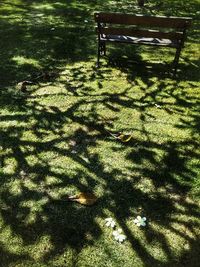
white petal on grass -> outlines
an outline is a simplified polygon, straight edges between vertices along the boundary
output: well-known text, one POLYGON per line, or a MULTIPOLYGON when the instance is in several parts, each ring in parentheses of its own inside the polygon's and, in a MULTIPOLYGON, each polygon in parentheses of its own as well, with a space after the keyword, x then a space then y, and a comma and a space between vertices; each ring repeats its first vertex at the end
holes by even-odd
POLYGON ((147 221, 146 217, 137 216, 136 219, 133 220, 136 225, 139 226, 146 226, 146 219, 147 221))
POLYGON ((116 230, 114 231, 113 232, 113 236, 116 236, 114 237, 118 236, 118 231, 116 230))
POLYGON ((105 219, 106 223, 105 225, 108 227, 110 227, 114 228, 116 224, 114 220, 111 218, 107 218, 105 219))
POLYGON ((120 242, 124 242, 122 241, 126 240, 126 236, 122 234, 121 233, 118 237, 118 241, 120 242))
POLYGON ((109 218, 106 218, 105 221, 109 221, 109 222, 113 220, 110 216, 109 218))
POLYGON ((126 237, 123 233, 122 235, 122 229, 118 229, 118 230, 113 231, 113 235, 116 241, 120 242, 121 244, 125 239, 126 241, 126 237))
POLYGON ((118 240, 118 235, 115 235, 114 237, 117 242, 118 240))
POLYGON ((146 223, 145 222, 141 222, 140 226, 141 225, 142 226, 146 226, 146 223))

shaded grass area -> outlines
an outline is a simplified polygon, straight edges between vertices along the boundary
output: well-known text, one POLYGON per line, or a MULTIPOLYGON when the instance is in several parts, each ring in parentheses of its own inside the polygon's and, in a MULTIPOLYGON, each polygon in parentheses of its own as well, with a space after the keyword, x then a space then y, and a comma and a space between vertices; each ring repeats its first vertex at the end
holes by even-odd
POLYGON ((1 87, 0 98, 0 165, 0 195, 0 266, 127 266, 198 266, 200 249, 199 238, 199 157, 200 103, 199 96, 199 53, 198 36, 199 1, 148 1, 145 8, 139 9, 134 1, 15 1, 2 1, 0 9, 0 58, 1 87), (101 69, 95 70, 96 50, 96 39, 92 14, 96 10, 104 10, 150 14, 190 16, 194 18, 193 28, 189 33, 187 44, 181 56, 178 80, 173 80, 167 72, 173 55, 168 49, 155 50, 150 48, 118 46, 109 48, 109 57, 102 60, 101 69), (90 208, 71 203, 53 201, 81 191, 93 191, 100 198, 96 206, 90 208), (20 81, 34 77, 44 71, 56 71, 56 76, 49 80, 40 79, 34 86, 30 86, 26 94, 21 93, 16 85, 20 81), (114 241, 111 230, 105 227, 104 222, 105 217, 112 217, 127 236, 127 241, 121 245, 114 241), (126 144, 116 141, 106 131, 132 133, 132 140, 126 144), (141 229, 134 225, 133 220, 138 215, 147 216, 148 224, 146 228, 141 229))

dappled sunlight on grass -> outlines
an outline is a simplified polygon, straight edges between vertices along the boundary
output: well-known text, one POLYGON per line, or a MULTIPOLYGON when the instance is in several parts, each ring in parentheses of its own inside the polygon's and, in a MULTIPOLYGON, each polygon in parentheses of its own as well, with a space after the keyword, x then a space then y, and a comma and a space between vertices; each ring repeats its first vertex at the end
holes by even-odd
POLYGON ((179 15, 187 15, 189 9, 196 16, 197 1, 188 2, 186 9, 182 1, 156 1, 148 2, 145 8, 141 9, 132 1, 67 1, 54 2, 50 1, 3 1, 0 11, 0 33, 5 32, 0 43, 2 50, 0 70, 2 74, 0 98, 0 248, 1 266, 127 266, 198 266, 200 224, 199 217, 199 120, 199 73, 197 56, 198 46, 192 44, 193 32, 189 34, 187 46, 183 52, 177 81, 171 78, 168 71, 171 54, 167 50, 151 51, 149 49, 110 47, 108 58, 104 59, 100 69, 95 69, 96 45, 92 14, 94 10, 111 10, 125 12, 131 8, 138 12, 179 15), (73 195, 82 191, 92 191, 100 198, 94 207, 86 207, 65 200, 68 195, 73 195), (106 217, 112 217, 116 222, 117 228, 121 228, 128 239, 122 244, 118 244, 113 238, 111 229, 104 227, 106 217), (123 143, 110 134, 119 132, 131 134, 131 141, 123 143), (25 93, 21 92, 18 82, 38 78, 33 85, 28 85, 25 93), (139 215, 147 217, 147 226, 142 228, 134 224, 134 219, 139 215), (56 74, 46 78, 47 73, 56 74), (167 3, 171 7, 166 11, 167 3))
MULTIPOLYGON (((23 104, 23 108, 11 114, 8 110, 2 116, 2 136, 5 158, 3 162, 5 179, 2 194, 4 223, 10 225, 13 232, 20 236, 25 244, 33 246, 33 259, 49 259, 67 250, 68 245, 78 248, 80 258, 87 254, 88 248, 82 252, 79 248, 91 241, 84 237, 88 230, 92 240, 100 239, 103 245, 107 237, 111 241, 112 237, 104 234, 100 219, 112 214, 128 237, 127 254, 133 257, 132 248, 139 256, 137 264, 141 264, 139 258, 150 264, 166 263, 180 257, 186 246, 190 249, 190 242, 196 239, 198 226, 193 220, 198 213, 196 204, 187 196, 197 175, 196 165, 199 155, 193 116, 196 114, 196 106, 187 110, 195 100, 191 91, 189 95, 183 93, 188 84, 168 79, 159 81, 156 77, 150 77, 148 85, 137 75, 133 85, 128 73, 106 68, 95 74, 92 65, 85 63, 83 68, 79 63, 67 67, 67 70, 62 72, 57 80, 55 91, 54 86, 36 87, 31 94, 31 87, 26 95, 16 95, 23 104), (94 209, 88 210, 73 204, 52 204, 51 199, 59 199, 64 196, 89 189, 96 192, 101 201, 94 209), (108 135, 106 129, 113 131, 125 131, 132 134, 132 140, 126 144, 118 142, 108 135), (139 213, 145 214, 149 220, 149 225, 146 230, 140 231, 132 224, 132 220, 139 213), (44 239, 38 240, 36 236, 48 236, 48 245, 44 239), (76 226, 82 231, 81 235, 76 236, 76 226), (37 246, 45 251, 34 254, 37 246), (14 214, 10 212, 14 204, 16 212, 14 214), (64 231, 66 239, 59 239, 64 231), (75 144, 73 148, 69 143, 72 139, 75 144), (76 218, 79 218, 80 224, 75 224, 76 218), (54 234, 54 219, 57 229, 54 234), (183 90, 179 97, 179 87, 183 90), (32 234, 34 238, 29 244, 32 234), (95 218, 99 218, 97 224, 95 218), (125 83, 127 88, 123 89, 125 83)), ((117 262, 122 260, 119 252, 117 262)), ((131 262, 124 259, 127 266, 131 262)))

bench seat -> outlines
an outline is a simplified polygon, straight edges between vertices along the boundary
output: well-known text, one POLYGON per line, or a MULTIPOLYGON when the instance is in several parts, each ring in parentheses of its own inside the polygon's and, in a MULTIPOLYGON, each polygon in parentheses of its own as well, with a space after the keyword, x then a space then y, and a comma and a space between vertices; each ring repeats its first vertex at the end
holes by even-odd
POLYGON ((165 39, 143 37, 141 38, 129 36, 121 35, 102 35, 104 36, 100 37, 100 41, 118 42, 123 43, 142 44, 146 45, 163 46, 172 47, 177 48, 179 43, 175 40, 165 39))

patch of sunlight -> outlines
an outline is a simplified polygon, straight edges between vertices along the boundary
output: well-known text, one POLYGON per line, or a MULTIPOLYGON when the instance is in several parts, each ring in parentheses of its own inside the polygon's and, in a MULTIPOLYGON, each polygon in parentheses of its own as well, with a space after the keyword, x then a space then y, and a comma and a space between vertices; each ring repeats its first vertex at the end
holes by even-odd
MULTIPOLYGON (((4 11, 9 12, 7 11, 12 11, 16 13, 16 12, 20 11, 24 11, 24 8, 20 5, 20 1, 15 1, 17 3, 12 4, 14 3, 1 3, 1 12, 3 13, 4 11)), ((13 2, 14 1, 9 1, 9 2, 13 2)))
POLYGON ((53 176, 46 176, 45 181, 46 179, 45 183, 46 181, 46 185, 55 185, 60 183, 59 179, 53 176))
POLYGON ((190 216, 177 214, 177 215, 169 219, 168 223, 168 227, 163 227, 159 226, 154 223, 151 224, 152 229, 155 233, 159 233, 158 237, 157 235, 157 240, 155 239, 152 243, 153 247, 153 251, 151 246, 149 246, 149 253, 153 252, 153 255, 162 253, 161 251, 162 251, 161 247, 163 242, 161 238, 164 238, 165 242, 169 246, 170 250, 170 254, 176 256, 176 257, 181 254, 184 249, 189 245, 188 239, 195 241, 195 234, 196 230, 193 226, 191 230, 187 227, 187 222, 191 220, 193 218, 190 216), (153 242, 157 242, 157 246, 155 247, 153 242), (183 219, 185 216, 185 220, 183 219))
MULTIPOLYGON (((38 214, 42 214, 44 204, 45 206, 48 201, 48 198, 44 197, 37 201, 31 200, 22 202, 21 205, 22 208, 28 208, 29 210, 29 212, 26 217, 25 221, 27 225, 30 224, 32 224, 36 222, 38 215, 38 214)), ((47 217, 45 216, 41 216, 41 219, 44 221, 48 220, 47 219, 47 217)))
POLYGON ((27 188, 27 190, 32 191, 36 191, 38 188, 38 183, 36 183, 32 181, 31 180, 32 177, 26 177, 26 178, 23 183, 23 186, 27 188))
POLYGON ((67 2, 65 3, 55 2, 53 5, 57 8, 64 8, 65 7, 66 9, 67 2))
POLYGON ((14 61, 19 65, 26 65, 24 64, 32 65, 38 68, 39 68, 41 67, 38 61, 39 60, 36 60, 32 58, 27 58, 23 56, 15 56, 11 59, 14 61))
POLYGON ((1 230, 0 233, 0 240, 1 244, 5 249, 7 251, 11 253, 21 253, 21 249, 23 242, 20 236, 16 236, 12 231, 10 226, 5 225, 1 230))
POLYGON ((163 264, 167 263, 167 260, 168 256, 166 252, 162 247, 161 249, 162 243, 161 245, 159 241, 154 241, 149 250, 149 247, 148 250, 150 251, 148 251, 151 256, 157 260, 163 263, 163 264))
POLYGON ((147 177, 141 177, 139 181, 137 182, 139 183, 136 183, 134 188, 140 190, 144 193, 148 193, 151 194, 151 193, 155 188, 153 181, 147 177))
POLYGON ((44 205, 48 202, 48 198, 46 197, 44 197, 39 200, 38 201, 34 200, 23 201, 23 204, 22 202, 21 207, 28 207, 32 213, 38 212, 38 213, 42 212, 43 208, 44 205))
POLYGON ((38 161, 37 157, 33 155, 28 155, 30 156, 26 156, 25 158, 30 167, 34 167, 38 162, 38 161))
POLYGON ((22 122, 24 121, 20 122, 18 120, 14 120, 12 121, 5 121, 1 122, 0 129, 2 130, 6 128, 10 128, 12 127, 16 129, 16 130, 22 127, 25 128, 26 128, 27 124, 28 123, 22 122))
MULTIPOLYGON (((54 99, 56 94, 56 96, 58 96, 57 94, 61 93, 65 94, 63 93, 66 93, 66 89, 64 92, 63 88, 62 88, 58 86, 52 86, 46 85, 46 86, 44 85, 35 92, 32 93, 32 95, 36 96, 40 96, 44 95, 45 97, 52 96, 54 99)), ((48 99, 47 100, 48 102, 48 99)), ((55 99, 54 100, 55 102, 55 99)))
POLYGON ((43 236, 41 236, 37 241, 35 245, 32 249, 29 250, 29 252, 31 256, 32 257, 36 260, 42 259, 45 255, 46 254, 52 250, 53 248, 52 241, 51 243, 51 238, 49 236, 45 235, 43 236))
POLYGON ((11 175, 15 173, 15 170, 17 166, 17 161, 13 158, 6 158, 4 162, 4 166, 5 166, 3 169, 4 174, 6 174, 11 175))
MULTIPOLYGON (((69 247, 68 247, 63 251, 65 252, 61 254, 57 254, 56 257, 52 258, 52 266, 63 266, 72 267, 74 266, 74 262, 77 262, 78 256, 79 255, 76 249, 73 249, 69 247), (66 262, 67 260, 67 264, 66 266, 66 262)), ((87 257, 88 259, 88 254, 87 257)), ((92 266, 91 264, 90 266, 92 266)))
POLYGON ((16 179, 17 180, 13 180, 15 181, 13 182, 11 187, 10 187, 9 191, 13 197, 14 196, 21 195, 22 193, 22 185, 20 180, 16 179))
POLYGON ((41 3, 40 5, 37 1, 35 4, 32 4, 32 8, 38 10, 43 10, 41 9, 46 10, 54 10, 55 8, 51 5, 48 3, 44 4, 46 3, 41 3))

